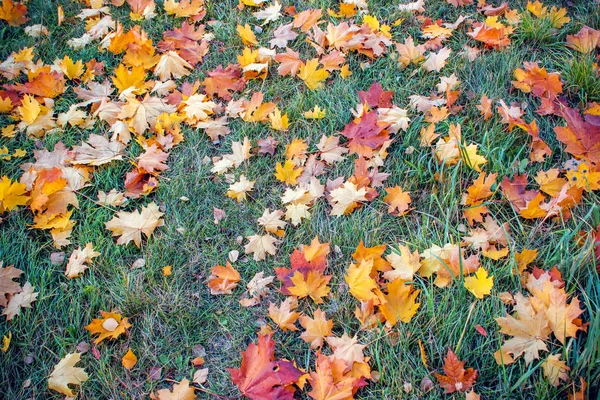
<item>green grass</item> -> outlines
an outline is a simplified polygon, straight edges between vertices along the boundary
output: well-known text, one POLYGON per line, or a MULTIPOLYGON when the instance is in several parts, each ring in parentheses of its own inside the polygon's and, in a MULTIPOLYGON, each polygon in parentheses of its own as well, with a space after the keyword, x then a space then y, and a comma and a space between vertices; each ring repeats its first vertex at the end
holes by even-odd
MULTIPOLYGON (((6 399, 62 397, 47 388, 47 378, 56 363, 82 341, 91 342, 85 326, 102 311, 118 310, 134 324, 128 336, 99 345, 99 361, 88 351, 81 361, 91 379, 81 386, 80 399, 145 398, 155 389, 171 386, 173 380, 192 379, 194 348, 204 346, 209 376, 204 388, 225 397, 240 397, 226 369, 240 366, 241 351, 256 338, 256 330, 269 321, 266 310, 270 302, 280 302, 284 297, 274 289, 258 307, 243 308, 237 303, 247 282, 260 270, 272 275, 274 267, 289 266, 289 253, 316 236, 332 245, 327 274, 333 275, 331 294, 320 307, 334 320, 334 334, 357 333, 381 378, 358 392, 358 399, 442 398, 439 386, 426 394, 419 391, 422 379, 442 370, 443 357, 450 346, 467 365, 480 371, 474 390, 486 399, 565 399, 567 384, 554 389, 543 377, 538 361, 526 366, 522 359, 504 368, 497 365, 492 356, 503 340, 495 319, 509 312, 497 296, 501 291, 522 292, 520 279, 511 274, 513 253, 527 247, 540 250, 536 264, 546 270, 556 265, 563 274, 567 290, 578 294, 589 329, 563 346, 548 346, 564 353, 576 384, 580 375, 589 383, 591 399, 599 391, 600 284, 588 242, 580 247, 574 244, 579 231, 588 231, 600 223, 599 194, 587 193, 569 221, 525 221, 497 194, 488 206, 496 221, 510 223, 511 257, 496 262, 482 257, 482 264, 496 279, 492 295, 478 302, 469 316, 474 298, 459 281, 444 290, 434 286, 431 279, 416 278, 421 307, 410 324, 397 324, 389 333, 381 329, 361 331, 353 313, 357 301, 349 294, 343 276, 361 238, 367 246, 401 243, 421 252, 434 244, 458 243, 463 235, 460 196, 478 175, 464 165, 441 167, 428 149, 419 147, 419 132, 424 123, 420 115, 412 111, 409 131, 397 133, 382 171, 392 173, 385 186, 400 185, 412 195, 414 210, 402 218, 390 216, 381 196, 350 215, 341 218, 329 216, 330 206, 321 199, 312 209, 312 217, 296 228, 289 226, 276 256, 259 263, 244 255, 238 239, 258 232, 257 220, 265 208, 278 209, 284 188, 273 176, 275 162, 282 161, 284 145, 299 137, 309 140, 312 151, 322 134, 339 133, 352 118, 350 110, 358 104, 357 90, 367 90, 374 80, 395 93, 394 104, 407 109, 411 94, 429 95, 441 77, 455 73, 461 82, 463 111, 446 122, 461 122, 464 139, 480 145, 480 151, 488 160, 487 171, 509 176, 554 168, 569 158, 551 128, 562 123, 558 118, 536 116, 537 100, 512 88, 513 70, 529 60, 564 75, 573 102, 596 100, 598 86, 581 69, 564 62, 576 56, 562 45, 566 34, 576 32, 583 21, 598 30, 600 21, 593 4, 568 9, 572 21, 550 38, 535 26, 527 31, 517 27, 513 44, 506 51, 486 51, 472 63, 457 55, 465 44, 476 46, 463 24, 447 43, 454 50, 442 73, 413 73, 414 66, 403 70, 387 55, 360 69, 366 58, 354 54, 347 56, 353 75, 345 81, 336 76, 321 90, 309 91, 301 80, 277 76, 273 65, 266 81, 251 81, 243 96, 259 90, 291 118, 290 132, 276 133, 263 125, 230 120, 231 133, 216 145, 203 132, 185 127, 185 140, 172 151, 158 190, 147 198, 129 201, 127 212, 154 201, 165 210, 165 224, 140 248, 116 245, 104 225, 114 214, 92 202, 99 190, 123 189, 124 174, 132 167, 127 160, 97 168, 88 187, 82 189, 71 246, 63 249, 68 255, 75 247, 91 242, 101 254, 81 278, 66 280, 63 265, 53 266, 48 258, 54 250, 49 233, 28 229, 33 220, 28 209, 9 213, 0 224, 0 261, 16 266, 40 293, 38 301, 10 323, 0 318, 0 336, 11 332, 13 337, 9 352, 0 354, 1 391, 6 399), (275 157, 253 157, 235 172, 257 182, 251 200, 240 204, 224 196, 228 185, 222 177, 213 178, 205 158, 230 152, 230 143, 248 137, 254 142, 271 134, 281 142, 275 157), (527 165, 529 136, 517 130, 506 132, 497 115, 484 122, 475 106, 483 92, 491 98, 526 104, 526 121, 536 117, 542 137, 553 150, 553 156, 542 164, 527 165), (212 266, 224 263, 230 250, 240 250, 241 260, 234 264, 243 278, 233 295, 211 296, 205 282, 212 266), (308 122, 300 116, 316 104, 328 110, 326 119, 308 122), (138 363, 129 373, 121 365, 121 358, 130 346, 138 357, 138 363), (213 207, 224 209, 228 217, 218 225, 213 224, 213 207), (421 362, 418 341, 422 341, 429 358, 429 370, 421 362), (159 381, 147 378, 151 367, 163 368, 159 381), (161 269, 172 264, 174 274, 165 278, 161 269), (143 268, 131 267, 139 257, 147 261, 143 268), (474 329, 479 324, 489 333, 485 338, 474 329), (442 183, 435 180, 435 173, 449 177, 442 183), (412 384, 412 393, 404 392, 404 383, 412 384), (405 151, 410 145, 416 149, 409 155, 405 151)), ((66 54, 75 59, 104 61, 109 75, 121 60, 108 52, 99 52, 95 46, 72 52, 65 41, 84 32, 83 23, 73 17, 82 6, 61 0, 70 22, 57 28, 54 3, 32 0, 28 3, 30 23, 43 23, 52 31, 48 38, 32 39, 23 35, 23 29, 0 25, 0 60, 24 46, 35 46, 35 54, 48 64, 66 54)), ((207 19, 224 21, 221 26, 207 29, 216 35, 203 64, 187 80, 201 79, 216 66, 234 63, 243 47, 235 32, 235 23, 256 23, 249 10, 238 11, 236 1, 209 2, 207 19)), ((19 178, 21 163, 33 160, 33 149, 52 148, 60 140, 68 146, 78 145, 91 132, 75 128, 37 140, 0 138, 0 145, 29 151, 23 160, 0 161, 3 175, 19 178)), ((397 10, 397 2, 369 1, 370 12, 388 24, 404 16, 406 21, 392 29, 393 39, 402 42, 410 34, 422 44, 418 20, 397 10)), ((295 360, 300 368, 313 369, 314 355, 296 333, 276 332, 277 356, 295 360)), ((462 13, 481 19, 474 6, 457 10, 444 1, 429 0, 425 16, 452 22, 462 13)), ((181 22, 161 14, 140 24, 157 43, 164 30, 181 22)), ((333 166, 322 179, 352 174, 353 159, 333 166)), ((338 8, 337 3, 323 0, 296 2, 296 8, 338 8)), ((76 97, 69 89, 55 107, 56 112, 64 112, 76 97)), ((294 45, 304 59, 315 56, 313 49, 299 38, 294 45)), ((113 11, 113 16, 130 28, 127 5, 113 11)), ((265 46, 276 24, 269 24, 257 38, 265 46)), ((310 315, 317 307, 305 299, 300 301, 300 309, 310 315)), ((0 114, 0 127, 10 123, 9 117, 0 114)), ((108 132, 106 125, 97 125, 95 132, 108 132)), ((441 123, 438 132, 447 133, 447 123, 441 123)), ((211 398, 206 393, 197 392, 199 398, 211 398)))

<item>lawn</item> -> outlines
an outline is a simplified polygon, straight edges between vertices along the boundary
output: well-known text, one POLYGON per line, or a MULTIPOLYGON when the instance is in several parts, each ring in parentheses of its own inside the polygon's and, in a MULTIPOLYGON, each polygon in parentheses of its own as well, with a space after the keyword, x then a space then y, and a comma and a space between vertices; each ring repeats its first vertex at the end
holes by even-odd
POLYGON ((596 399, 600 389, 600 67, 600 5, 595 1, 542 3, 448 0, 419 2, 367 0, 323 1, 207 1, 152 1, 28 0, 25 6, 3 0, 0 9, 0 285, 0 397, 7 399, 59 399, 70 393, 80 399, 196 398, 313 399, 481 398, 486 399, 596 399), (56 365, 77 353, 88 378, 60 377, 56 365), (259 272, 274 277, 250 306, 239 301, 252 296, 247 286, 259 272), (307 341, 306 324, 323 311, 332 325, 307 341), (274 369, 265 356, 252 353, 253 344, 272 342, 279 367, 274 369), (450 349, 464 363, 465 371, 445 361, 450 349), (246 374, 261 372, 263 389, 254 388, 246 374), (122 360, 129 348, 138 358, 132 367, 122 360), (318 119, 306 114, 317 107, 325 111, 318 119), (297 302, 297 308, 286 312, 284 305, 297 302), (100 342, 94 330, 110 337, 100 342))

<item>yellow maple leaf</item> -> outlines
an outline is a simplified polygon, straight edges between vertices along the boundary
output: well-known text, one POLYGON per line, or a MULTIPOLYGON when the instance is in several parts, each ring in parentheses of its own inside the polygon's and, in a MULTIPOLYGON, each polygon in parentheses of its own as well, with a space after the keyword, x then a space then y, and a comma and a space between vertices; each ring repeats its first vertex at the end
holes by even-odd
POLYGON ((296 168, 295 164, 291 160, 286 160, 283 167, 281 163, 276 163, 276 171, 275 176, 279 181, 283 182, 288 185, 294 185, 298 184, 297 178, 302 174, 303 167, 296 168))
POLYGON ((323 302, 322 298, 328 295, 330 289, 327 285, 331 277, 322 275, 319 271, 308 271, 305 277, 300 271, 296 271, 290 279, 294 285, 289 287, 288 289, 291 294, 300 298, 310 296, 313 301, 317 304, 322 304, 323 302))
POLYGON ((113 83, 120 93, 132 87, 131 93, 140 94, 145 91, 146 70, 141 66, 133 66, 130 71, 125 65, 121 64, 113 71, 115 75, 112 79, 113 83))
POLYGON ((327 79, 329 75, 328 71, 322 68, 318 70, 319 61, 317 58, 313 58, 300 67, 298 75, 299 78, 302 79, 310 90, 314 90, 323 87, 323 82, 327 79))
POLYGON ((256 37, 251 28, 248 24, 243 25, 245 26, 239 25, 237 25, 237 32, 240 37, 241 38, 243 43, 248 46, 258 45, 258 41, 257 41, 256 37))
POLYGON ((313 109, 309 111, 304 112, 304 117, 308 119, 321 119, 325 117, 326 115, 326 111, 325 109, 321 109, 318 105, 315 105, 313 109))
POLYGON ((0 181, 0 213, 13 210, 18 206, 26 205, 30 198, 26 193, 27 192, 26 185, 18 182, 12 182, 7 176, 3 176, 0 181))
POLYGON ((478 146, 475 144, 470 144, 463 149, 460 153, 463 160, 467 166, 478 172, 481 172, 481 166, 486 164, 487 160, 481 155, 477 154, 478 146))
POLYGON ((273 112, 268 115, 272 128, 278 131, 287 131, 289 127, 289 121, 287 113, 282 115, 279 109, 275 108, 273 112))
POLYGON ((17 109, 20 115, 22 121, 29 125, 34 123, 41 111, 41 107, 39 102, 32 96, 26 94, 22 100, 21 105, 17 109))
POLYGON ((486 295, 490 294, 494 284, 493 281, 493 276, 488 277, 487 271, 483 268, 479 267, 474 276, 470 276, 465 278, 464 285, 476 298, 481 299, 486 295))
POLYGON ((72 80, 80 77, 84 73, 85 69, 83 62, 80 59, 75 62, 66 54, 63 59, 58 62, 58 64, 62 71, 69 80, 72 80))
POLYGON ((373 259, 369 260, 364 260, 357 264, 351 264, 345 276, 345 280, 349 287, 350 293, 356 298, 361 301, 366 301, 373 300, 377 305, 379 302, 379 298, 374 291, 379 288, 374 279, 370 276, 373 266, 373 259))

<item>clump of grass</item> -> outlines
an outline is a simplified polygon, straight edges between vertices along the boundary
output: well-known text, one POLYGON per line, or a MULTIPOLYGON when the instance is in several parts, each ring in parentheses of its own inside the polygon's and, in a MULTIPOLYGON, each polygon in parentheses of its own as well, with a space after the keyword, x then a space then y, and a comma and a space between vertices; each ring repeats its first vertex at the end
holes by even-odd
POLYGON ((566 83, 565 88, 570 94, 578 96, 584 102, 600 101, 600 69, 598 65, 590 55, 584 55, 565 62, 565 67, 563 71, 562 76, 566 83))
POLYGON ((529 13, 523 13, 521 24, 517 31, 517 35, 522 41, 544 44, 550 43, 559 31, 554 27, 550 18, 538 18, 529 13))

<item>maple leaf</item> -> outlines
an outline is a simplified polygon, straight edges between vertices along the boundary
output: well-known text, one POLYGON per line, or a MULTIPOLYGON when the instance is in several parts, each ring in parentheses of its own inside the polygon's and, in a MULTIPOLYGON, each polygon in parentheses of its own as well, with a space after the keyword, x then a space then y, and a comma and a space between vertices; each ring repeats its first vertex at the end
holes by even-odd
POLYGON ((278 144, 279 144, 279 141, 275 139, 271 136, 268 137, 264 139, 260 139, 256 142, 259 147, 259 154, 268 154, 272 156, 274 155, 276 149, 278 144))
POLYGON ((582 328, 574 322, 583 312, 579 307, 579 300, 576 296, 572 299, 571 303, 567 303, 568 296, 562 288, 558 288, 551 282, 547 281, 542 284, 541 288, 531 287, 528 283, 528 289, 535 295, 531 300, 532 307, 537 311, 545 315, 549 325, 557 339, 564 344, 567 337, 575 337, 578 330, 582 328))
POLYGON ((190 382, 185 378, 180 382, 173 385, 172 390, 168 389, 169 388, 159 390, 154 394, 150 396, 152 399, 161 400, 194 400, 196 397, 194 393, 194 387, 190 386, 190 382))
POLYGON ((277 251, 275 244, 278 240, 272 236, 267 234, 268 235, 256 235, 248 236, 249 243, 245 245, 244 249, 246 254, 252 253, 254 261, 261 261, 265 259, 267 254, 275 255, 277 251))
POLYGON ((304 64, 299 67, 298 77, 303 80, 309 89, 313 90, 321 88, 324 86, 323 82, 327 79, 329 75, 328 71, 322 68, 318 69, 319 60, 316 58, 309 60, 304 64))
POLYGON ((330 202, 332 205, 331 215, 338 216, 345 215, 350 213, 359 206, 359 202, 367 200, 365 196, 367 192, 365 188, 358 189, 354 183, 347 181, 340 187, 330 192, 331 198, 330 202))
POLYGON ((502 346, 499 352, 495 354, 496 361, 500 364, 511 364, 515 359, 523 354, 527 365, 534 359, 539 359, 539 351, 548 351, 547 347, 544 341, 548 339, 552 330, 545 316, 542 312, 536 312, 533 308, 530 299, 525 297, 520 293, 515 294, 515 306, 516 318, 510 315, 495 319, 501 328, 500 332, 514 337, 505 342, 502 346), (509 356, 513 353, 513 357, 509 356))
POLYGON ((88 376, 84 369, 74 365, 80 361, 81 353, 68 353, 57 365, 55 365, 48 379, 48 386, 49 388, 69 397, 75 397, 76 393, 68 385, 79 385, 88 380, 88 376))
POLYGON ((358 153, 360 146, 365 146, 372 149, 376 149, 384 144, 383 143, 389 140, 389 135, 384 126, 378 125, 378 115, 377 111, 370 111, 362 116, 359 121, 356 120, 347 124, 341 134, 349 139, 350 139, 349 147, 351 151, 358 153))
POLYGON ((397 279, 388 284, 388 294, 382 296, 381 303, 379 306, 381 312, 387 321, 387 326, 394 326, 399 320, 407 324, 412 319, 421 304, 415 302, 420 290, 414 290, 413 285, 406 285, 401 279, 397 279))
POLYGON ((463 7, 467 5, 473 4, 473 0, 446 0, 447 2, 455 7, 463 7))
POLYGON ((391 282, 399 279, 405 281, 410 281, 413 279, 414 275, 420 268, 420 256, 417 250, 411 253, 409 247, 400 244, 396 252, 393 248, 391 253, 386 258, 393 269, 383 273, 384 278, 391 282))
POLYGON ((246 86, 246 80, 241 75, 241 71, 238 65, 234 64, 230 64, 224 69, 220 64, 215 70, 207 72, 207 76, 202 83, 205 92, 208 96, 212 96, 216 95, 224 100, 231 100, 231 93, 242 91, 246 86))
POLYGON ((334 359, 343 360, 348 368, 352 369, 354 363, 363 363, 365 359, 363 351, 366 345, 360 344, 356 336, 350 337, 345 331, 341 338, 330 336, 326 338, 327 344, 333 349, 333 353, 330 357, 334 359))
POLYGON ((348 400, 353 399, 354 392, 367 383, 360 377, 354 376, 343 360, 328 357, 318 352, 315 367, 315 371, 311 372, 308 380, 312 389, 308 394, 312 399, 319 400, 348 400))
POLYGON ((89 266, 85 263, 90 263, 92 259, 100 255, 101 254, 93 249, 92 243, 89 243, 82 249, 79 247, 71 253, 66 268, 65 275, 70 279, 80 276, 89 266))
POLYGON ((349 267, 345 276, 345 280, 349 287, 350 293, 356 298, 361 301, 370 301, 368 300, 378 301, 378 296, 374 291, 380 289, 374 279, 370 276, 373 266, 373 260, 364 260, 357 264, 351 264, 349 267))
POLYGON ((264 272, 258 272, 250 281, 247 285, 248 293, 249 298, 243 298, 240 300, 240 304, 245 307, 253 306, 258 304, 261 298, 267 294, 268 290, 267 286, 272 283, 275 277, 271 276, 264 277, 264 272))
POLYGON ((132 97, 127 97, 127 102, 122 108, 118 118, 124 118, 129 119, 128 123, 135 133, 142 135, 150 126, 154 126, 159 115, 165 113, 169 114, 176 111, 176 107, 165 103, 161 98, 146 95, 141 102, 132 97))
POLYGON ((247 46, 251 46, 258 45, 258 41, 257 41, 256 37, 251 28, 248 24, 243 25, 245 26, 239 25, 238 24, 236 28, 238 34, 242 40, 243 43, 247 46))
POLYGON ((281 210, 276 210, 271 213, 268 208, 264 210, 263 215, 256 220, 260 225, 264 227, 267 232, 275 234, 279 236, 284 233, 281 229, 285 227, 287 224, 286 222, 281 220, 281 218, 284 214, 281 210))
POLYGON ((278 131, 287 131, 289 127, 289 122, 287 114, 282 115, 280 110, 276 107, 273 112, 268 115, 269 119, 271 123, 271 128, 278 131))
POLYGON ((483 43, 484 43, 486 47, 493 48, 505 48, 510 44, 510 40, 509 36, 513 31, 512 27, 505 26, 497 21, 498 16, 490 16, 483 22, 475 22, 472 26, 472 30, 466 34, 483 43))
POLYGON ((245 200, 248 192, 252 191, 254 187, 254 181, 250 181, 242 174, 237 182, 230 185, 228 191, 226 192, 226 196, 236 200, 238 202, 245 200))
POLYGON ((147 206, 143 206, 141 212, 137 210, 130 212, 119 211, 110 221, 105 223, 105 227, 112 232, 112 236, 120 236, 116 243, 125 245, 133 240, 136 246, 141 247, 142 232, 148 239, 156 228, 164 225, 164 221, 160 218, 165 214, 160 211, 158 206, 153 201, 147 206))
POLYGON ((279 399, 282 400, 293 400, 295 391, 294 385, 304 373, 296 368, 292 362, 284 360, 275 360, 274 353, 275 347, 275 343, 272 339, 272 334, 267 335, 259 335, 258 340, 258 344, 251 343, 248 347, 242 354, 242 361, 239 369, 228 369, 233 382, 238 388, 244 396, 248 397, 253 400, 279 399))
POLYGON ((159 171, 167 170, 168 166, 164 162, 168 158, 168 154, 159 149, 157 145, 153 143, 153 145, 145 149, 144 153, 140 154, 137 158, 137 167, 149 173, 153 173, 159 171))
POLYGON ((299 319, 300 324, 305 330, 300 336, 301 339, 310 344, 311 348, 315 349, 322 346, 324 338, 332 335, 333 321, 331 320, 327 320, 325 312, 324 313, 319 307, 314 313, 312 318, 303 314, 299 319))
POLYGON ((405 39, 404 44, 400 43, 396 43, 396 47, 399 54, 398 61, 403 67, 405 67, 412 63, 416 65, 425 59, 424 54, 426 49, 424 45, 414 45, 414 40, 411 35, 405 39))
POLYGON ((396 216, 400 216, 404 215, 408 212, 411 201, 410 196, 408 192, 404 192, 400 186, 397 186, 392 188, 384 188, 387 194, 384 198, 383 201, 389 205, 388 212, 389 213, 396 216))
POLYGON ((469 276, 464 279, 464 285, 475 297, 479 299, 483 299, 485 295, 489 295, 493 286, 493 276, 489 277, 487 272, 480 266, 476 272, 475 276, 469 276))
POLYGON ((126 370, 131 370, 136 364, 138 359, 137 357, 130 348, 129 348, 126 354, 123 356, 121 361, 124 368, 128 369, 126 370))
POLYGON ((207 100, 206 96, 202 94, 194 94, 181 103, 185 105, 183 109, 184 113, 185 111, 186 116, 190 123, 206 120, 213 114, 213 111, 216 106, 214 102, 207 100))
POLYGON ((96 345, 107 339, 115 339, 128 330, 132 325, 128 322, 128 318, 124 318, 118 313, 100 311, 102 318, 98 319, 93 319, 91 323, 84 328, 89 331, 91 335, 98 335, 94 342, 96 345))
POLYGON ((295 297, 289 297, 283 301, 278 308, 274 303, 270 303, 268 310, 269 316, 277 325, 281 329, 284 331, 289 331, 287 330, 295 331, 299 329, 295 325, 296 320, 300 317, 301 314, 293 311, 298 305, 297 301, 295 297))
POLYGON ((135 66, 129 71, 125 65, 121 64, 113 71, 115 75, 112 79, 113 83, 120 93, 127 91, 138 94, 143 92, 145 86, 146 72, 144 68, 140 66, 135 66), (133 91, 128 89, 133 88, 133 91))
POLYGON ((294 15, 294 27, 299 28, 305 33, 309 31, 312 27, 318 25, 320 22, 320 18, 322 15, 322 9, 310 9, 301 12, 294 15))
POLYGON ((225 266, 218 265, 212 268, 210 277, 208 279, 208 285, 212 295, 225 294, 231 294, 233 289, 236 287, 241 278, 239 272, 234 269, 228 261, 227 261, 225 266))
POLYGON ((279 163, 276 164, 276 171, 275 176, 279 181, 283 182, 287 185, 294 185, 298 184, 297 178, 302 174, 303 169, 302 167, 296 168, 296 166, 291 160, 286 160, 283 166, 279 163))
POLYGON ((22 121, 28 124, 33 124, 33 123, 41 112, 41 108, 40 103, 36 100, 34 96, 25 95, 21 101, 21 106, 17 107, 19 113, 22 121))
POLYGON ((270 47, 272 48, 276 47, 283 48, 287 47, 288 42, 295 40, 298 36, 298 34, 292 30, 293 26, 293 22, 288 24, 279 26, 273 32, 273 38, 269 42, 270 47))
POLYGON ((595 164, 600 164, 600 116, 587 114, 582 118, 579 110, 566 107, 561 107, 560 114, 567 123, 567 127, 555 127, 554 130, 559 141, 566 145, 565 151, 577 157, 587 159, 595 164))
POLYGON ((452 49, 444 47, 436 53, 431 53, 426 57, 425 61, 422 65, 425 70, 429 72, 434 71, 439 71, 446 65, 446 61, 450 55, 452 49))
POLYGON ((30 18, 26 17, 28 10, 26 5, 18 3, 13 2, 13 0, 2 0, 2 3, 0 7, 0 19, 5 21, 11 26, 19 26, 25 24, 30 18))
POLYGON ((540 68, 536 62, 525 62, 524 64, 525 70, 518 68, 514 71, 514 75, 517 81, 512 81, 512 85, 526 93, 532 93, 536 96, 542 98, 548 98, 552 100, 556 99, 558 94, 562 93, 562 84, 560 81, 560 74, 555 72, 549 74, 545 68, 540 68))
POLYGON ((541 365, 544 375, 552 386, 557 387, 560 385, 560 381, 567 381, 569 377, 568 372, 570 369, 566 364, 566 363, 560 360, 560 354, 553 354, 548 356, 544 362, 541 365))
POLYGON ((339 145, 339 136, 332 136, 328 137, 324 134, 317 145, 318 150, 319 149, 320 153, 319 157, 328 164, 332 164, 336 162, 342 161, 345 159, 344 154, 348 153, 348 149, 339 145))
POLYGON ((97 166, 109 163, 115 160, 122 160, 125 145, 117 141, 109 141, 106 137, 94 134, 91 134, 86 142, 82 143, 82 145, 73 147, 73 149, 69 154, 71 158, 70 160, 71 164, 83 164, 97 166))
POLYGON ((195 21, 197 18, 201 19, 205 13, 204 4, 204 0, 182 0, 179 2, 175 2, 175 0, 166 0, 163 4, 164 9, 169 15, 173 14, 178 17, 187 18, 192 17, 195 21))
POLYGON ((317 105, 315 105, 313 109, 309 111, 307 111, 303 113, 304 117, 308 119, 321 119, 325 117, 326 115, 326 110, 322 109, 317 105))
POLYGON ((471 388, 475 382, 478 374, 478 371, 471 368, 465 370, 463 361, 460 361, 450 348, 444 360, 444 364, 443 368, 445 375, 434 373, 439 382, 441 387, 445 389, 445 393, 465 392, 471 388))
POLYGON ((12 182, 7 176, 3 176, 0 181, 0 213, 12 210, 19 206, 25 205, 29 202, 30 198, 27 194, 27 185, 17 182, 12 182))
POLYGON ((5 295, 11 295, 19 291, 20 287, 18 282, 14 282, 13 279, 18 278, 23 272, 23 271, 12 266, 3 267, 3 262, 0 261, 0 306, 6 307, 8 303, 5 295))
POLYGON ((254 12, 253 15, 256 18, 265 21, 260 25, 263 26, 270 22, 275 21, 281 16, 280 12, 282 7, 280 3, 276 0, 275 0, 274 4, 270 6, 263 9, 262 11, 254 12))
POLYGON ((365 247, 363 241, 361 239, 355 251, 352 255, 352 257, 357 263, 361 263, 363 261, 372 261, 372 271, 376 270, 379 271, 390 271, 390 264, 382 257, 387 248, 386 244, 372 247, 365 247))
POLYGON ((567 40, 566 46, 575 50, 581 53, 591 53, 594 49, 600 45, 600 31, 591 28, 585 24, 576 35, 567 35, 567 40))
POLYGON ((61 69, 67 78, 71 80, 78 78, 83 74, 85 69, 82 61, 78 59, 75 63, 69 56, 65 55, 63 59, 58 61, 60 62, 58 64, 61 69))
POLYGON ((174 51, 169 51, 162 55, 153 72, 159 77, 161 81, 165 81, 171 78, 177 79, 190 74, 190 70, 194 67, 191 65, 174 51))
POLYGON ((318 271, 309 271, 305 274, 297 270, 291 277, 290 280, 293 285, 291 285, 287 288, 290 294, 299 298, 310 296, 315 303, 316 304, 322 304, 323 302, 322 298, 328 295, 331 289, 327 286, 332 276, 324 276, 318 271))
POLYGON ((384 91, 380 84, 378 82, 374 82, 371 86, 368 91, 358 91, 358 95, 360 100, 362 104, 367 104, 371 108, 378 108, 376 107, 388 108, 392 106, 392 100, 394 93, 393 91, 384 91))
POLYGON ((480 104, 476 105, 476 107, 480 112, 486 122, 489 118, 491 118, 493 114, 492 109, 492 100, 487 97, 487 95, 483 94, 480 100, 480 104))
POLYGON ((2 315, 6 315, 7 320, 12 320, 15 316, 19 315, 22 308, 31 308, 31 303, 37 300, 38 293, 34 291, 34 287, 27 281, 21 289, 20 287, 18 292, 8 295, 9 300, 8 304, 4 310, 3 309, 2 315))

